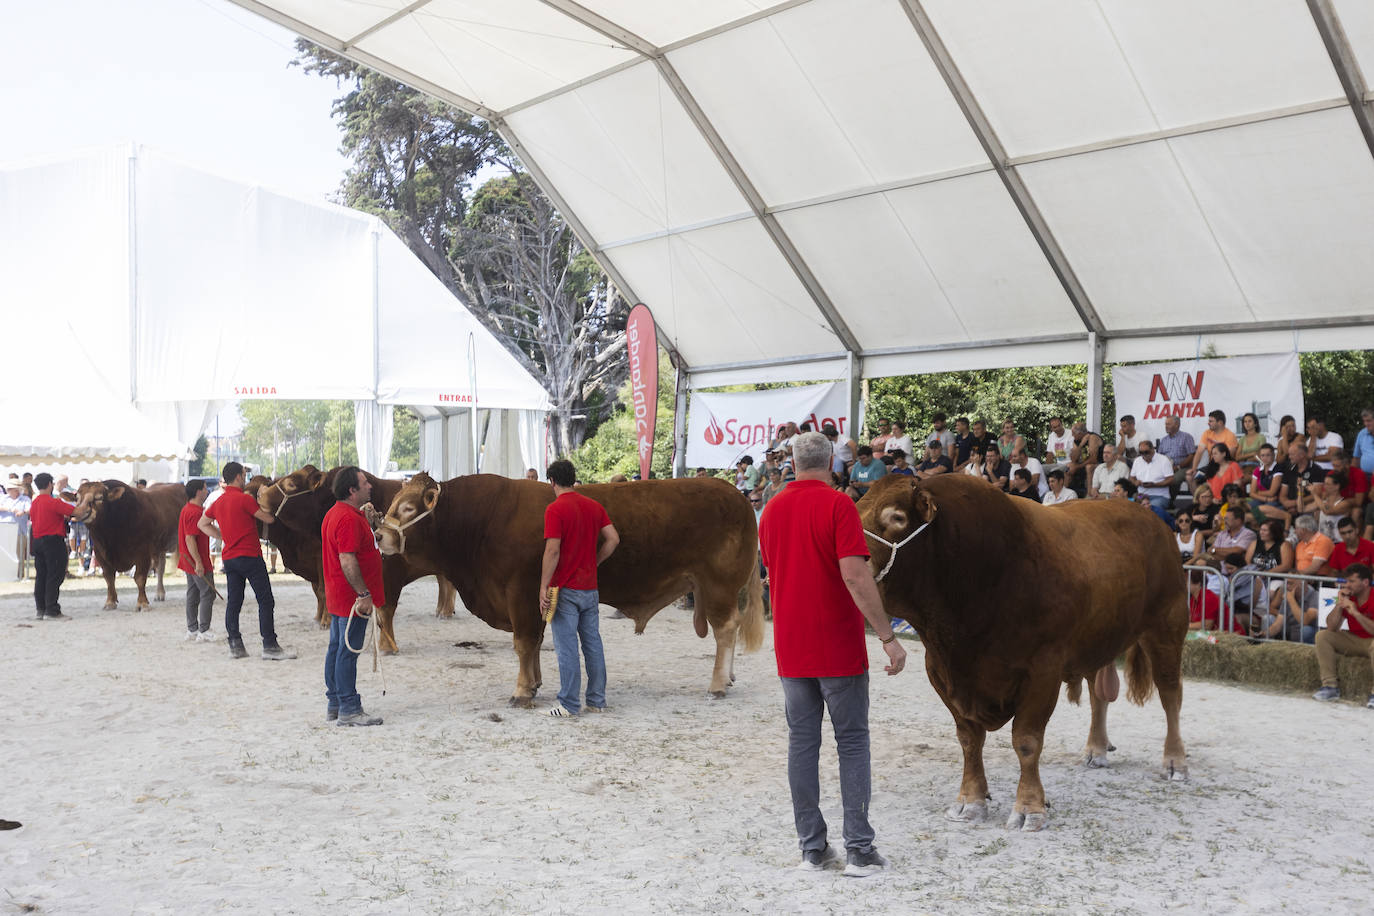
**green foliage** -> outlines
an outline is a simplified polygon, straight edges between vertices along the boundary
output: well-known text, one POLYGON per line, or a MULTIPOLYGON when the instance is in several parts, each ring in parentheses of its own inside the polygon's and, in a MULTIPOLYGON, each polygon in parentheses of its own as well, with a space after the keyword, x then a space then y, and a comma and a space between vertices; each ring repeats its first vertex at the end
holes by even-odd
POLYGON ((197 438, 193 448, 194 458, 188 462, 188 476, 203 476, 205 472, 205 462, 209 447, 208 438, 203 434, 197 438))
POLYGON ((353 404, 348 401, 307 400, 301 401, 269 400, 246 400, 239 403, 239 411, 243 426, 242 442, 246 460, 267 474, 283 474, 308 463, 324 468, 357 463, 353 404))
MULTIPOLYGON (((632 403, 628 379, 618 392, 614 413, 599 425, 595 433, 568 457, 578 470, 579 479, 585 482, 607 482, 614 474, 623 474, 628 478, 639 471, 639 463, 633 413, 627 406, 632 403)), ((673 442, 674 372, 666 354, 659 351, 657 414, 651 472, 656 479, 672 477, 673 442)))
POLYGON ((393 440, 390 459, 396 463, 399 470, 414 470, 420 467, 420 421, 417 415, 410 410, 402 407, 395 407, 393 413, 393 440))
MULTIPOLYGON (((1300 354, 1299 361, 1304 392, 1305 414, 1325 416, 1329 429, 1340 433, 1345 440, 1347 448, 1353 447, 1354 438, 1362 427, 1361 410, 1374 406, 1374 349, 1300 354)), ((1306 418, 1298 418, 1300 430, 1306 418)))

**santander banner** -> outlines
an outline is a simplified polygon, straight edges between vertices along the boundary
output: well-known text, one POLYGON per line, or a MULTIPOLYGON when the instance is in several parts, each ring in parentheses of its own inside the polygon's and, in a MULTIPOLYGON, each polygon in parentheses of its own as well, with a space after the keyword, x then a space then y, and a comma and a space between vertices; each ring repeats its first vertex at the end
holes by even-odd
POLYGON ((1120 416, 1134 415, 1138 430, 1156 440, 1165 435, 1164 421, 1167 416, 1178 416, 1181 429, 1197 438, 1206 430, 1209 412, 1221 409, 1226 415, 1228 428, 1240 435, 1242 414, 1252 412, 1258 416, 1259 427, 1269 441, 1276 441, 1282 416, 1293 415, 1301 432, 1304 422, 1303 397, 1297 353, 1282 354, 1114 367, 1112 373, 1119 429, 1120 416))
POLYGON ((656 331, 653 318, 648 307, 641 303, 633 307, 627 320, 626 330, 633 412, 641 479, 649 479, 657 413, 658 363, 656 331))
POLYGON ((826 425, 834 425, 843 438, 853 438, 848 416, 846 388, 839 381, 815 385, 740 393, 712 393, 692 392, 689 414, 686 462, 689 467, 725 468, 734 466, 744 454, 752 455, 756 464, 761 463, 768 444, 778 426, 789 421, 798 423, 810 422, 816 432, 826 425))

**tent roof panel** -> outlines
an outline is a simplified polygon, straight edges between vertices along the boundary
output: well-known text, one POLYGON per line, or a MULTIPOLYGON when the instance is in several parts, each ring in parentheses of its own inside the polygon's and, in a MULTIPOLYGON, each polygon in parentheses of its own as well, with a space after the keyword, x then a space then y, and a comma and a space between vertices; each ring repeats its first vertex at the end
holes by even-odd
POLYGON ((580 5, 611 21, 618 23, 655 46, 661 47, 675 43, 753 15, 771 7, 785 4, 762 2, 758 0, 693 0, 687 3, 676 0, 582 0, 580 5))

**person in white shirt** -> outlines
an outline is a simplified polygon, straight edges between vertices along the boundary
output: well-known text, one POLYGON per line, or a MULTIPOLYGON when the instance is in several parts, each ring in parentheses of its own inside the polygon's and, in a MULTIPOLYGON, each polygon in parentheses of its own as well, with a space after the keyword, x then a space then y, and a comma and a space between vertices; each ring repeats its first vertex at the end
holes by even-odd
POLYGON ((1134 416, 1129 414, 1121 417, 1117 443, 1119 457, 1128 463, 1133 462, 1139 453, 1139 443, 1145 436, 1136 429, 1136 422, 1134 416))
POLYGON ((1069 455, 1073 442, 1072 435, 1065 426, 1062 417, 1052 417, 1049 422, 1050 432, 1047 442, 1047 450, 1044 460, 1045 464, 1057 467, 1066 468, 1069 463, 1069 455))
POLYGON ((1065 474, 1062 469, 1056 468, 1048 471, 1049 491, 1042 499, 1042 505, 1054 505, 1077 499, 1077 494, 1065 485, 1065 474))
POLYGON ((1112 497, 1116 480, 1129 479, 1131 469, 1122 461, 1118 460, 1116 446, 1112 444, 1104 444, 1102 451, 1102 462, 1093 470, 1088 496, 1092 499, 1107 499, 1112 497))
POLYGON ((1139 453, 1133 463, 1130 474, 1130 480, 1157 510, 1167 508, 1170 497, 1169 487, 1174 475, 1173 463, 1166 456, 1156 450, 1152 441, 1146 437, 1142 437, 1137 444, 1139 453))
POLYGON ((891 435, 885 446, 886 452, 890 454, 897 449, 902 450, 906 456, 911 457, 914 453, 912 439, 905 434, 904 426, 901 422, 893 421, 891 425, 891 435))
POLYGON ((1308 447, 1312 462, 1326 471, 1332 471, 1331 453, 1344 448, 1343 437, 1338 433, 1327 430, 1324 417, 1313 415, 1307 421, 1308 447))
POLYGON ((1032 482, 1042 500, 1048 490, 1048 485, 1042 463, 1037 459, 1030 456, 1024 447, 1013 450, 1010 459, 1013 471, 1024 468, 1032 475, 1032 482))

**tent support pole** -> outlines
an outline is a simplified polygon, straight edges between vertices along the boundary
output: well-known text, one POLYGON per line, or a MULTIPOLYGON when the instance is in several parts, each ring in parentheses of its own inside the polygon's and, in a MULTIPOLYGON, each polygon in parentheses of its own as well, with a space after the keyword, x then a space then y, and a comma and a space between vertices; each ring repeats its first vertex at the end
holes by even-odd
POLYGON ((1103 370, 1105 347, 1105 341, 1095 332, 1089 332, 1089 356, 1087 362, 1087 395, 1085 423, 1090 431, 1100 432, 1102 417, 1103 383, 1103 370))
POLYGON ((846 437, 852 439, 857 443, 860 439, 862 431, 860 427, 860 416, 862 377, 862 360, 855 352, 849 351, 846 358, 847 401, 848 406, 849 430, 841 430, 841 439, 846 437))
POLYGON ((673 440, 674 444, 673 477, 678 478, 687 476, 686 458, 687 434, 687 394, 690 383, 690 375, 680 368, 675 371, 675 390, 674 427, 673 440))

